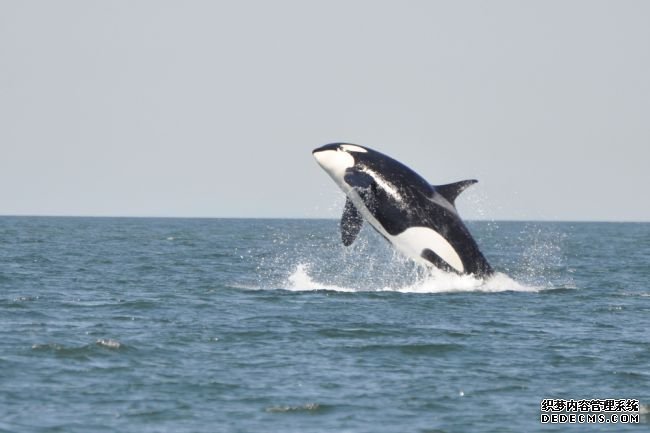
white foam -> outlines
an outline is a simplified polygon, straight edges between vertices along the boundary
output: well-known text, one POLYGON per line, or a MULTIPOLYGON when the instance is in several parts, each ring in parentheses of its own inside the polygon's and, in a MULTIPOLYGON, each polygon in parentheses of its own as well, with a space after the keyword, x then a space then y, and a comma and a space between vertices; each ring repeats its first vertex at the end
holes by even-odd
POLYGON ((449 273, 436 269, 431 269, 425 276, 418 278, 416 282, 397 286, 371 287, 349 287, 323 282, 316 281, 309 273, 309 264, 299 264, 288 278, 287 286, 283 289, 293 291, 310 291, 321 290, 341 292, 364 292, 373 291, 377 292, 426 293, 471 292, 501 292, 506 291, 529 292, 536 292, 543 289, 540 287, 528 286, 515 281, 507 275, 499 272, 486 279, 478 279, 468 275, 460 275, 449 273))
POLYGON ((288 285, 284 289, 292 291, 304 291, 325 290, 343 292, 353 292, 357 291, 356 289, 337 286, 336 285, 324 284, 314 281, 308 273, 309 267, 307 264, 298 264, 295 270, 288 278, 288 285))

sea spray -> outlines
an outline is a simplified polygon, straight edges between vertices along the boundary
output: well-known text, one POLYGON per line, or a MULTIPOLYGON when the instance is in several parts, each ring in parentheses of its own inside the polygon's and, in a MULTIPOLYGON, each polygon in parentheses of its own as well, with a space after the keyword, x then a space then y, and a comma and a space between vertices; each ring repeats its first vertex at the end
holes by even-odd
POLYGON ((476 292, 498 292, 509 291, 532 292, 540 291, 541 287, 530 286, 517 282, 505 274, 498 272, 486 279, 477 279, 470 275, 459 275, 434 269, 430 269, 423 273, 418 273, 417 279, 413 282, 405 282, 404 284, 375 286, 359 284, 348 286, 337 285, 327 281, 319 281, 310 275, 311 265, 302 263, 297 265, 287 278, 287 281, 283 289, 294 291, 309 291, 320 290, 340 292, 363 292, 374 291, 381 292, 420 293, 476 292))

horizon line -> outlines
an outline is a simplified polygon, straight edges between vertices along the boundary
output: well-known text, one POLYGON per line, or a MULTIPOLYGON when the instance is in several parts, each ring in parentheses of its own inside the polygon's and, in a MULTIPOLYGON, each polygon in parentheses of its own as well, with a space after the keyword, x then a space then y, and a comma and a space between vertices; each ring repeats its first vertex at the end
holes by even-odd
MULTIPOLYGON (((284 216, 172 216, 138 215, 75 215, 53 214, 0 214, 0 218, 88 218, 105 219, 109 218, 122 219, 213 219, 232 220, 234 219, 263 220, 340 220, 336 217, 284 216)), ((472 218, 463 218, 467 221, 484 222, 537 222, 560 223, 635 223, 637 224, 650 223, 650 220, 626 220, 594 219, 590 220, 580 219, 506 219, 472 218)))

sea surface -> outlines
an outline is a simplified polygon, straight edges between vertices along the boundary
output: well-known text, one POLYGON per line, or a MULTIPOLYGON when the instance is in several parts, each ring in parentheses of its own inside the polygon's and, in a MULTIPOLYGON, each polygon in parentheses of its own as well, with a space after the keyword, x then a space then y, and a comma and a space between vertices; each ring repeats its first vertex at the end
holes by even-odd
POLYGON ((352 247, 342 247, 336 220, 177 219, 0 217, 0 432, 485 432, 650 431, 647 409, 650 402, 650 223, 469 222, 468 226, 498 274, 487 281, 426 271, 397 255, 381 237, 366 227, 352 247), (639 424, 541 424, 540 402, 544 399, 635 399, 641 401, 639 424))

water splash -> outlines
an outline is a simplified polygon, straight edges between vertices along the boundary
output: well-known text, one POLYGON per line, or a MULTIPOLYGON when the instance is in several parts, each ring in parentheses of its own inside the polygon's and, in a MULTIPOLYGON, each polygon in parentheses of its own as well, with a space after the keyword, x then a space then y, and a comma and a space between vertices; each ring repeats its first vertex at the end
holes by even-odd
POLYGON ((571 281, 567 281, 567 272, 562 234, 553 229, 542 230, 534 224, 527 225, 504 223, 474 223, 472 228, 478 235, 488 258, 493 258, 493 264, 499 272, 487 279, 478 279, 471 276, 452 274, 433 268, 425 268, 404 257, 367 225, 363 227, 355 243, 348 247, 342 247, 338 235, 338 222, 325 220, 319 226, 296 223, 291 229, 271 234, 267 250, 255 252, 259 258, 249 257, 256 263, 255 277, 248 281, 238 281, 235 286, 253 289, 283 289, 293 291, 309 291, 324 290, 342 292, 388 291, 406 293, 489 292, 501 292, 506 291, 529 292, 560 288, 575 288, 571 281))
POLYGON ((350 286, 339 285, 326 281, 319 281, 310 274, 311 265, 302 263, 297 265, 293 272, 288 276, 285 290, 296 291, 315 291, 320 290, 342 292, 389 292, 412 293, 437 293, 460 292, 501 292, 506 291, 535 292, 540 291, 540 287, 522 285, 505 274, 499 272, 486 279, 477 279, 470 275, 460 275, 449 273, 436 269, 431 269, 423 276, 419 276, 415 281, 396 285, 374 286, 369 285, 363 286, 354 285, 350 286))

